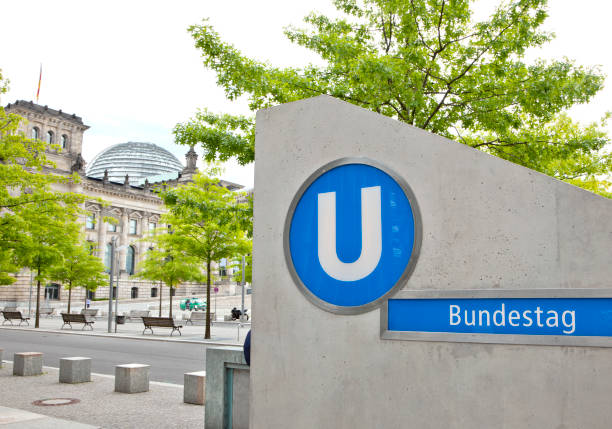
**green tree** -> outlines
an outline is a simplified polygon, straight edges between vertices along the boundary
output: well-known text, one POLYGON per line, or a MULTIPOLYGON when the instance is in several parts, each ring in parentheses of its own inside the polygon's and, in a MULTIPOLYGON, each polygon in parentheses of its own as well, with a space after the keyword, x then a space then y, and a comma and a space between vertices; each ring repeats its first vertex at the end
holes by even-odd
MULTIPOLYGON (((169 317, 172 317, 172 290, 182 283, 189 281, 202 281, 203 279, 198 259, 172 246, 174 241, 165 239, 167 234, 157 234, 154 239, 159 248, 148 251, 143 261, 139 264, 136 276, 142 278, 154 281, 160 281, 167 285, 170 291, 170 302, 169 317)), ((162 299, 162 291, 160 286, 160 302, 159 317, 161 317, 162 299)), ((152 240, 149 236, 148 241, 152 240)))
POLYGON ((55 200, 33 202, 22 207, 20 221, 24 223, 17 228, 22 232, 18 241, 13 247, 18 265, 29 268, 35 275, 36 285, 36 310, 35 327, 39 328, 40 302, 40 294, 41 284, 52 279, 53 268, 64 264, 64 257, 75 252, 74 247, 80 246, 80 226, 78 222, 78 217, 81 212, 80 207, 83 199, 79 196, 75 196, 73 201, 68 204, 68 199, 62 202, 55 200))
POLYGON ((107 282, 106 268, 99 258, 91 254, 91 249, 82 244, 69 247, 63 255, 61 263, 51 268, 50 279, 61 282, 69 292, 67 312, 70 313, 71 309, 71 296, 72 290, 76 287, 82 287, 87 291, 94 291, 100 286, 107 282))
MULTIPOLYGON (((252 283, 252 255, 245 255, 245 283, 252 283)), ((238 282, 238 283, 242 281, 242 263, 241 259, 237 259, 239 260, 234 260, 231 266, 234 268, 233 277, 234 281, 238 282)))
POLYGON ((198 173, 194 178, 192 183, 163 191, 160 195, 169 211, 163 218, 164 222, 170 226, 172 234, 161 234, 164 240, 186 253, 199 259, 206 266, 206 298, 207 302, 205 338, 210 339, 210 318, 211 268, 213 263, 225 258, 229 259, 237 256, 251 253, 251 243, 247 236, 251 228, 252 211, 249 204, 239 202, 242 194, 235 193, 219 185, 219 180, 198 173))
MULTIPOLYGON (((37 222, 44 222, 53 215, 46 207, 58 208, 60 216, 64 207, 73 212, 78 205, 84 201, 84 197, 73 194, 54 191, 53 186, 79 181, 78 175, 64 176, 46 173, 42 174, 45 167, 51 168, 55 166, 46 157, 46 151, 51 148, 60 150, 58 146, 50 146, 40 140, 28 138, 18 131, 19 126, 26 121, 18 115, 5 113, 4 107, 0 107, 0 284, 12 284, 15 279, 13 275, 23 267, 23 255, 17 255, 16 247, 23 248, 22 238, 28 235, 30 231, 44 225, 37 225, 37 222)), ((8 90, 8 81, 4 79, 0 69, 0 96, 8 90)))
MULTIPOLYGON (((596 67, 580 67, 567 59, 526 63, 525 51, 542 47, 554 37, 540 28, 547 17, 547 0, 513 0, 501 2, 487 20, 477 22, 472 15, 473 0, 333 0, 341 16, 336 19, 313 13, 304 19, 309 29, 287 28, 285 34, 289 40, 318 54, 325 64, 321 66, 311 65, 301 68, 279 68, 244 56, 232 45, 224 41, 207 21, 188 29, 202 53, 204 65, 216 73, 217 81, 231 100, 247 96, 251 111, 320 94, 327 94, 454 140, 585 188, 610 196, 610 182, 601 179, 612 171, 612 157, 603 150, 608 141, 601 122, 582 127, 563 113, 576 104, 588 102, 603 86, 604 77, 596 67)), ((213 113, 203 109, 191 120, 174 127, 177 143, 191 145, 202 143, 207 160, 237 158, 242 165, 254 161, 254 118, 213 113)))

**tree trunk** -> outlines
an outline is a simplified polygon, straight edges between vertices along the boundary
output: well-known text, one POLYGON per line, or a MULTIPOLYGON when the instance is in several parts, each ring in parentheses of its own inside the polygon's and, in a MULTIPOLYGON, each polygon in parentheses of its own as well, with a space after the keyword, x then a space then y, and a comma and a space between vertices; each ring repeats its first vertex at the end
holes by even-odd
POLYGON ((40 282, 40 265, 37 270, 38 275, 37 278, 37 284, 36 301, 36 305, 35 324, 35 328, 39 328, 40 308, 40 291, 41 287, 40 282))
POLYGON ((206 318, 205 339, 211 339, 211 331, 210 305, 210 301, 211 279, 211 264, 210 259, 207 263, 207 277, 206 300, 206 318))
POLYGON ((162 317, 162 283, 160 280, 159 289, 159 297, 160 301, 159 308, 159 317, 162 317))
POLYGON ((69 291, 67 312, 70 314, 71 306, 71 294, 72 290, 71 283, 69 283, 69 287, 68 291, 69 291))

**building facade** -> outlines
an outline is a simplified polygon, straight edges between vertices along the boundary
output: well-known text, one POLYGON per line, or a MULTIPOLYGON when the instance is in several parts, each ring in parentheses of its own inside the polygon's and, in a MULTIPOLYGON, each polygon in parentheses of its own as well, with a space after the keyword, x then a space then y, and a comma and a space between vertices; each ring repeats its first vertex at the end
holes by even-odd
MULTIPOLYGON (((118 268, 118 295, 120 299, 150 298, 159 296, 160 284, 134 277, 138 264, 144 257, 151 244, 142 240, 148 233, 161 226, 160 221, 165 207, 153 189, 155 185, 172 186, 188 182, 196 172, 197 155, 192 148, 186 153, 186 167, 168 151, 151 143, 131 142, 114 145, 100 152, 87 167, 82 155, 83 134, 89 127, 83 123, 82 118, 30 102, 20 100, 6 106, 5 111, 21 115, 28 123, 22 123, 20 131, 26 135, 58 145, 60 149, 51 149, 47 155, 56 167, 46 171, 66 176, 77 172, 81 182, 58 185, 58 190, 83 194, 92 199, 84 204, 86 214, 81 218, 86 239, 108 268, 111 260, 111 240, 120 249, 115 255, 118 268), (105 222, 104 218, 114 218, 115 223, 105 222), (106 205, 100 204, 97 199, 105 200, 106 205)), ((28 270, 24 270, 17 277, 17 281, 12 285, 0 288, 0 303, 16 303, 21 305, 30 300, 32 278, 28 270)), ((68 293, 57 282, 45 286, 44 300, 67 300, 68 293)), ((205 293, 205 285, 185 284, 176 289, 175 295, 199 294, 205 293)), ((109 297, 108 285, 100 288, 89 297, 109 297)), ((73 300, 86 299, 86 294, 83 289, 77 288, 72 293, 73 300)), ((238 190, 242 186, 222 180, 222 185, 231 190, 238 190)), ((221 274, 232 274, 225 271, 220 267, 221 274)))

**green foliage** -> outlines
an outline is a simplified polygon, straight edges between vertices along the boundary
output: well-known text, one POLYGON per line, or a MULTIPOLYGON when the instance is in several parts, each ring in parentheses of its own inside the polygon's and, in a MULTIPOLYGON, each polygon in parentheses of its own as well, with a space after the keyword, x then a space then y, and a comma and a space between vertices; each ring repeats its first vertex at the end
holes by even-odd
MULTIPOLYGON (((51 279, 53 268, 64 264, 64 256, 75 252, 74 246, 80 246, 80 226, 77 218, 82 212, 81 205, 86 200, 84 196, 71 193, 64 193, 53 190, 52 185, 67 183, 78 180, 78 175, 62 176, 43 172, 43 168, 54 166, 44 155, 49 148, 60 149, 54 146, 50 147, 41 141, 28 138, 18 131, 19 123, 25 120, 14 114, 8 114, 0 106, 0 273, 0 282, 5 284, 13 281, 11 274, 27 266, 35 275, 37 286, 36 327, 39 326, 40 285, 51 279)), ((0 93, 6 92, 7 86, 0 73, 0 93)))
MULTIPOLYGON (((608 183, 599 179, 611 173, 611 156, 601 149, 608 141, 602 123, 581 127, 562 114, 576 104, 588 102, 603 86, 604 77, 596 67, 578 66, 568 59, 527 63, 524 58, 526 50, 544 46, 554 36, 539 29, 547 17, 547 0, 518 0, 501 2, 487 20, 477 22, 472 15, 473 1, 379 0, 335 0, 334 4, 343 16, 337 19, 313 13, 304 19, 309 29, 287 28, 285 34, 289 40, 320 55, 325 65, 299 68, 278 68, 242 55, 234 46, 225 42, 207 21, 189 29, 202 55, 204 65, 216 73, 217 81, 231 101, 246 95, 251 111, 316 95, 327 94, 404 122, 461 142, 568 182, 605 194, 608 183)), ((243 164, 254 161, 254 118, 217 114, 202 110, 191 120, 175 127, 176 142, 183 144, 203 144, 206 160, 236 158, 243 164)))
POLYGON ((49 278, 61 282, 67 290, 69 290, 68 312, 70 312, 71 300, 71 291, 76 287, 82 287, 89 291, 94 291, 100 286, 107 282, 107 276, 105 273, 105 267, 99 258, 91 254, 91 250, 86 244, 80 245, 70 246, 63 255, 61 263, 52 267, 49 278))
POLYGON ((252 205, 238 202, 240 195, 220 186, 218 180, 199 174, 193 177, 194 182, 164 191, 160 195, 169 211, 161 220, 170 226, 170 233, 158 235, 163 244, 162 248, 170 247, 180 249, 188 255, 195 257, 206 266, 207 292, 207 317, 205 338, 210 338, 210 308, 211 266, 213 262, 226 258, 230 259, 240 255, 251 253, 251 242, 248 238, 248 231, 252 231, 252 205))

